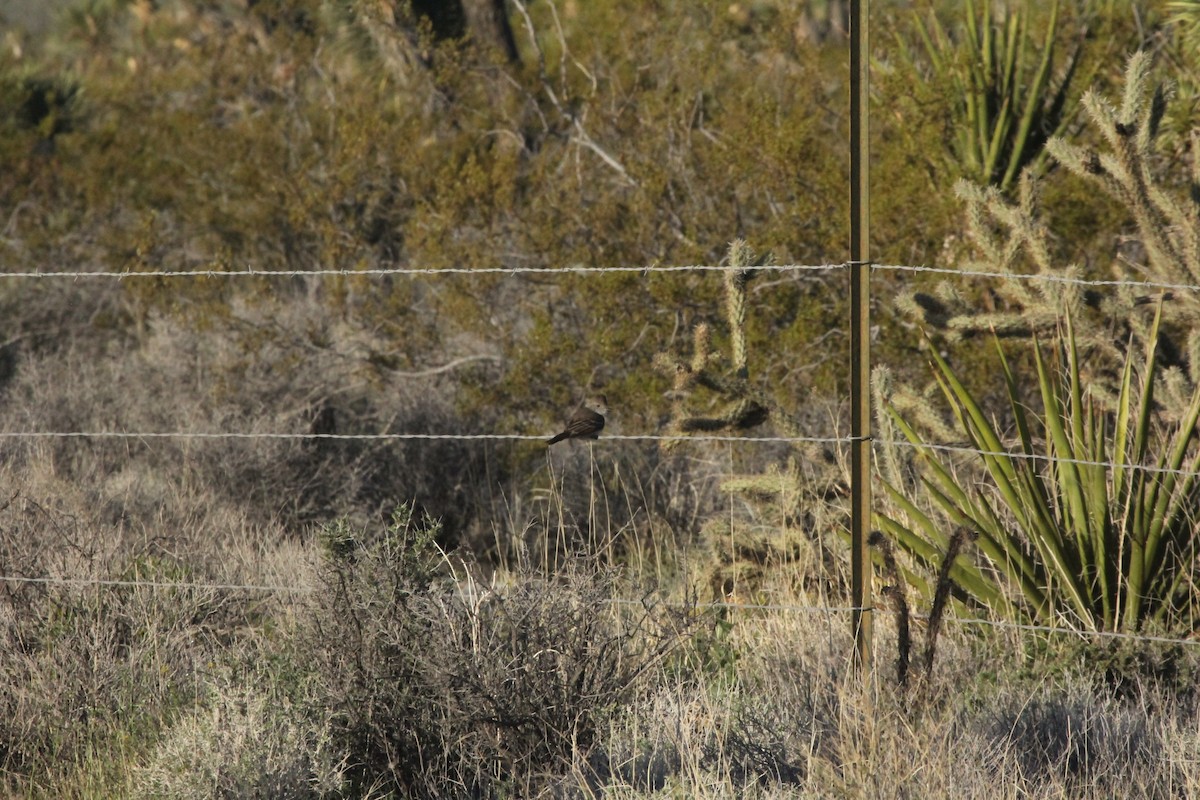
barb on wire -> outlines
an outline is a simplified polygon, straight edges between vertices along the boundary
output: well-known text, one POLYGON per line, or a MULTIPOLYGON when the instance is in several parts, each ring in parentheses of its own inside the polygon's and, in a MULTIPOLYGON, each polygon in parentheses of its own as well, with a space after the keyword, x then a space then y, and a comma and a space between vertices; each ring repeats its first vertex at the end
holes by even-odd
POLYGON ((992 278, 1023 281, 1056 283, 1092 287, 1129 287, 1134 288, 1191 291, 1200 291, 1200 285, 1129 279, 1088 279, 1057 275, 1004 272, 893 264, 873 264, 872 269, 876 271, 889 271, 938 274, 959 276, 973 278, 992 278))
MULTIPOLYGON (((213 270, 90 271, 0 272, 0 278, 107 278, 111 279, 204 277, 215 278, 254 277, 338 276, 351 277, 395 275, 484 274, 582 274, 615 273, 727 272, 734 268, 728 266, 706 265, 589 266, 572 265, 561 267, 484 267, 474 268, 456 267, 436 268, 409 267, 357 269, 268 270, 264 269, 213 270)), ((757 270, 782 272, 791 271, 833 271, 845 269, 845 263, 797 264, 755 266, 757 270)))

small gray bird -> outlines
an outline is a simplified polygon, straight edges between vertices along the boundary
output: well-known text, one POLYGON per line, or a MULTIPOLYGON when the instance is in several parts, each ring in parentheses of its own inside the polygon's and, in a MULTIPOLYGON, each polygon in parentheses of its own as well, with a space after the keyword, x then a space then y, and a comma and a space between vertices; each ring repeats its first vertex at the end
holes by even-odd
POLYGON ((597 439, 605 424, 605 415, 607 411, 607 402, 604 395, 586 401, 574 412, 568 421, 564 430, 549 440, 548 445, 552 445, 565 439, 580 438, 597 439))

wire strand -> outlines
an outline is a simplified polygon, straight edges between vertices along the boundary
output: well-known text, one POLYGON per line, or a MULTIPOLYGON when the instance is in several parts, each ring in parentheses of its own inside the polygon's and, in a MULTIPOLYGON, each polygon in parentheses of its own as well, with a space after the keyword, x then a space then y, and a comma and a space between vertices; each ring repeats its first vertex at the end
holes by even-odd
POLYGON ((1193 284, 1125 279, 1087 279, 1068 276, 1022 273, 1007 273, 1001 272, 893 264, 875 264, 871 268, 876 271, 888 271, 937 274, 976 278, 992 278, 1019 281, 1056 283, 1092 287, 1124 287, 1150 289, 1162 289, 1192 291, 1200 291, 1200 285, 1193 284))
MULTIPOLYGON (((171 590, 188 589, 223 591, 254 591, 287 594, 312 594, 317 588, 266 584, 106 579, 96 578, 62 578, 46 576, 16 576, 0 575, 0 582, 48 585, 167 589, 171 590)), ((979 626, 1060 635, 1069 635, 1082 639, 1093 638, 1134 641, 1191 646, 1200 645, 1200 640, 1113 631, 1096 631, 983 618, 946 616, 942 621, 964 626, 979 626)), ((689 603, 654 600, 649 604, 677 608, 685 608, 699 611, 716 609, 754 611, 795 612, 835 615, 861 610, 895 614, 891 608, 869 608, 861 609, 851 606, 823 606, 803 604, 718 602, 700 603, 689 603)), ((648 601, 628 598, 609 598, 601 601, 609 605, 645 607, 648 601)), ((916 619, 928 621, 928 616, 914 615, 916 619)))
MULTIPOLYGON (((229 591, 259 591, 298 594, 311 593, 317 590, 313 587, 262 584, 178 581, 164 581, 92 578, 64 578, 48 576, 18 576, 0 575, 0 582, 72 586, 139 587, 163 589, 205 589, 229 591)), ((734 609, 772 611, 795 611, 832 614, 845 613, 855 610, 851 607, 837 607, 795 604, 765 603, 761 604, 728 602, 688 603, 674 601, 654 600, 654 604, 678 608, 711 609, 734 609)), ((603 603, 613 605, 638 606, 646 605, 644 600, 617 597, 603 599, 603 603)))
POLYGON ((140 587, 172 589, 195 589, 241 591, 259 591, 281 593, 311 593, 314 589, 307 587, 270 585, 168 581, 129 580, 92 578, 59 578, 47 576, 33 577, 0 575, 0 582, 51 585, 77 586, 140 587))
POLYGON ((1102 467, 1113 469, 1119 468, 1156 474, 1166 474, 1180 476, 1191 476, 1199 473, 1192 471, 1130 463, 1120 463, 1105 461, 1098 461, 1028 453, 983 450, 964 446, 922 443, 918 444, 903 440, 876 440, 877 444, 883 444, 920 450, 922 449, 975 455, 1038 461, 1052 463, 1102 467))
MULTIPOLYGON (((410 267, 355 269, 270 270, 262 269, 218 270, 158 270, 109 272, 105 271, 50 271, 0 272, 0 278, 104 278, 122 280, 136 278, 182 278, 205 277, 213 278, 256 277, 342 276, 349 277, 398 275, 485 274, 570 274, 703 272, 707 271, 724 272, 743 268, 713 265, 584 266, 575 265, 562 267, 484 267, 474 268, 456 267, 434 268, 410 267)), ((795 264, 754 266, 753 270, 784 272, 789 271, 834 271, 846 269, 845 263, 795 264)))
POLYGON ((982 626, 1063 635, 1072 635, 1082 639, 1093 638, 1161 643, 1191 646, 1200 645, 1200 640, 1192 638, 1179 638, 1112 631, 1099 631, 1083 630, 1064 627, 1012 622, 1007 620, 991 620, 984 618, 967 618, 946 616, 943 621, 966 626, 982 626))
MULTIPOLYGON (((643 434, 639 435, 605 435, 596 441, 733 442, 839 445, 867 440, 874 444, 973 455, 1130 470, 1156 474, 1187 476, 1199 474, 1193 471, 1129 463, 1120 463, 1016 452, 983 450, 966 446, 910 442, 906 440, 886 440, 852 436, 830 437, 804 436, 737 436, 698 434, 643 434)), ((191 431, 147 432, 105 431, 0 431, 0 439, 45 438, 145 439, 234 440, 329 440, 360 441, 424 440, 501 441, 520 441, 545 442, 548 436, 533 434, 447 434, 425 433, 331 434, 276 432, 213 432, 191 431)))
MULTIPOLYGON (((310 440, 483 440, 546 441, 549 437, 545 435, 515 434, 444 434, 422 433, 346 434, 289 433, 285 432, 191 432, 185 431, 165 432, 85 431, 0 431, 0 438, 106 438, 129 439, 159 439, 310 440)), ((698 434, 694 435, 646 434, 642 435, 605 435, 599 440, 636 441, 707 441, 836 444, 860 441, 863 437, 753 437, 698 434)))
MULTIPOLYGON (((93 278, 122 280, 140 278, 149 278, 318 277, 340 276, 347 277, 459 274, 568 274, 714 272, 725 272, 741 268, 720 265, 590 266, 578 265, 558 267, 400 267, 353 269, 256 269, 220 270, 210 269, 188 270, 104 271, 34 271, 0 272, 0 278, 66 278, 70 279, 93 278)), ((951 276, 1065 284, 1092 287, 1124 287, 1154 290, 1200 291, 1200 284, 1124 279, 1089 279, 1060 275, 1018 273, 898 264, 870 264, 872 271, 882 271, 937 274, 951 276)), ((756 271, 837 271, 847 269, 852 262, 841 263, 762 265, 749 268, 756 271)))

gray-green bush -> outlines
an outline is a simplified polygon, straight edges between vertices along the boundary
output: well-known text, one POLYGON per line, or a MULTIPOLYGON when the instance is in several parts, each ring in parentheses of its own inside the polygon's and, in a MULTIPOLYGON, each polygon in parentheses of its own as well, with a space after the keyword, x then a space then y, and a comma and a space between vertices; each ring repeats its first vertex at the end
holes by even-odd
POLYGON ((327 528, 320 579, 301 649, 311 657, 323 695, 316 702, 332 712, 333 738, 346 754, 349 780, 360 790, 379 785, 411 797, 438 797, 456 793, 489 795, 503 790, 526 796, 544 787, 545 776, 561 774, 586 761, 604 717, 629 700, 645 673, 673 647, 678 637, 671 620, 649 604, 633 611, 612 603, 615 574, 598 570, 586 560, 566 564, 552 577, 518 572, 512 584, 491 590, 449 570, 449 561, 436 547, 437 523, 415 519, 411 507, 401 507, 387 529, 370 536, 341 524, 327 528))

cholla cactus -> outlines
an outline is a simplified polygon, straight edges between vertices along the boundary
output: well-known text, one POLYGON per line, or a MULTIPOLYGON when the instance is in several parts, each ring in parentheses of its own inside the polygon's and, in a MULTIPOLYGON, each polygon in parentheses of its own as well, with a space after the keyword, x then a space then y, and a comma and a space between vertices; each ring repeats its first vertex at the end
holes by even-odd
POLYGON ((1097 126, 1112 150, 1107 154, 1072 145, 1060 138, 1052 139, 1047 146, 1054 158, 1074 173, 1098 184, 1100 188, 1121 202, 1132 213, 1146 257, 1143 263, 1129 265, 1148 280, 1162 282, 1200 282, 1200 208, 1197 204, 1197 190, 1200 186, 1200 160, 1195 157, 1200 134, 1192 133, 1191 191, 1187 200, 1181 202, 1163 187, 1162 182, 1151 171, 1155 143, 1166 107, 1166 92, 1162 85, 1151 85, 1149 57, 1140 51, 1130 58, 1126 72, 1126 86, 1120 110, 1093 90, 1084 95, 1083 104, 1093 124, 1097 126))
MULTIPOLYGON (((960 282, 944 281, 931 292, 915 292, 899 299, 902 308, 933 330, 953 339, 988 333, 1019 337, 1056 332, 1067 313, 1075 320, 1077 338, 1095 367, 1088 391, 1100 400, 1114 396, 1115 369, 1130 343, 1143 343, 1153 317, 1153 300, 1167 288, 1106 285, 1099 292, 1069 280, 1085 277, 1079 263, 1059 264, 1050 253, 1050 233, 1039 214, 1036 178, 1025 172, 1015 204, 996 191, 961 182, 955 187, 966 208, 967 238, 979 257, 962 265, 963 270, 1036 276, 1025 279, 1000 279, 987 291, 982 309, 959 294, 960 282)), ((1166 106, 1167 91, 1150 80, 1150 57, 1140 52, 1129 58, 1120 108, 1092 90, 1082 100, 1089 122, 1099 130, 1110 149, 1106 153, 1074 145, 1057 136, 1046 143, 1050 155, 1067 169, 1093 183, 1127 208, 1136 226, 1138 246, 1116 254, 1104 279, 1145 281, 1154 284, 1192 284, 1200 281, 1200 150, 1200 134, 1193 134, 1190 187, 1186 199, 1177 198, 1152 168, 1156 139, 1166 106)), ((1193 321, 1200 318, 1200 297, 1194 292, 1166 293, 1163 317, 1165 334, 1181 339, 1173 349, 1182 355, 1163 370, 1164 404, 1173 407, 1172 398, 1184 401, 1200 378, 1200 335, 1192 331, 1193 321)))
MULTIPOLYGON (((724 518, 713 518, 700 534, 710 548, 711 562, 707 568, 715 598, 726 600, 751 594, 768 565, 793 562, 805 536, 795 533, 813 527, 814 509, 836 504, 846 496, 845 471, 832 450, 808 443, 797 443, 785 466, 771 465, 760 471, 729 475, 720 485, 723 491, 743 497, 769 525, 755 532, 724 518)), ((676 434, 709 433, 734 433, 759 427, 769 421, 785 436, 802 436, 801 427, 795 418, 751 383, 746 332, 747 287, 761 261, 744 241, 738 240, 730 244, 728 259, 731 269, 726 273, 724 310, 729 331, 729 354, 714 351, 710 326, 703 322, 694 327, 690 357, 660 352, 654 360, 655 366, 673 381, 673 399, 669 431, 676 434), (701 414, 691 410, 707 400, 718 407, 714 413, 701 414)), ((666 447, 678 447, 682 442, 672 441, 666 447)))
POLYGON ((743 431, 757 427, 770 419, 787 435, 800 435, 797 423, 773 401, 750 384, 745 330, 747 287, 754 274, 755 253, 744 240, 736 240, 730 244, 728 257, 730 268, 725 281, 726 295, 725 310, 730 333, 730 356, 726 358, 712 350, 710 326, 702 322, 694 327, 692 354, 686 361, 667 353, 659 353, 654 360, 655 367, 672 378, 674 398, 670 428, 674 434, 732 432, 743 431), (688 410, 686 401, 701 390, 713 393, 721 403, 720 412, 710 415, 698 415, 688 410), (728 363, 733 369, 723 369, 728 363))

